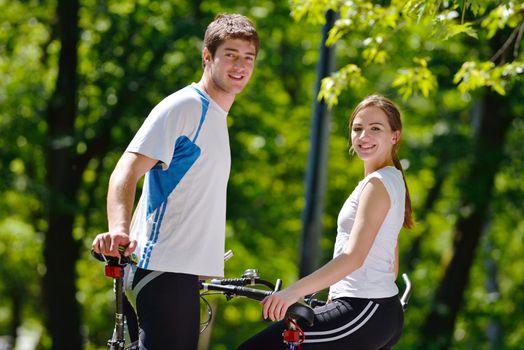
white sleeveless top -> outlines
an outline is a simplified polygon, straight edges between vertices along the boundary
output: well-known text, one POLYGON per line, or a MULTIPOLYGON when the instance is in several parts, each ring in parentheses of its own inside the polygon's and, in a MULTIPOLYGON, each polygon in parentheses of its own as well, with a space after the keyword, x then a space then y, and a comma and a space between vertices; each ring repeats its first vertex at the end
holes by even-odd
POLYGON ((337 234, 334 251, 334 258, 342 253, 352 229, 363 188, 372 178, 378 178, 384 185, 389 195, 391 205, 385 219, 362 266, 330 287, 329 295, 331 299, 342 297, 377 298, 391 297, 398 294, 398 288, 395 283, 395 277, 394 265, 396 256, 395 251, 398 235, 403 225, 405 209, 405 186, 401 171, 391 166, 387 166, 368 175, 360 182, 343 205, 338 217, 338 223, 337 234))

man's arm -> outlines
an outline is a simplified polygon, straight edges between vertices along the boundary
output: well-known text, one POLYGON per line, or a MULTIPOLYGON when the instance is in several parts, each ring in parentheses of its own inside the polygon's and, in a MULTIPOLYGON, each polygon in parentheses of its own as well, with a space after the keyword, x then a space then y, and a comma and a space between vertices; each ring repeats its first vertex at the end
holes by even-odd
POLYGON ((95 252, 106 255, 119 256, 118 246, 126 246, 127 248, 124 254, 128 255, 133 252, 136 246, 136 241, 129 240, 129 233, 137 183, 140 178, 159 161, 137 153, 125 152, 118 162, 110 178, 107 199, 108 232, 97 235, 93 241, 92 248, 95 252))

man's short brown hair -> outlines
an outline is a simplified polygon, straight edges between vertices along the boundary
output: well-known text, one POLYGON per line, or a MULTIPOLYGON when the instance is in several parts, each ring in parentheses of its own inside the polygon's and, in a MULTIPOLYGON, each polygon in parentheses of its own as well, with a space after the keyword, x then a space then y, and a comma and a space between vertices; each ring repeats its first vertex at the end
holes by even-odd
POLYGON ((255 47, 255 52, 258 53, 260 44, 258 35, 254 25, 247 17, 239 14, 220 14, 215 17, 214 21, 209 24, 205 33, 204 40, 204 45, 210 52, 213 57, 217 49, 225 40, 232 39, 241 39, 251 42, 255 47))

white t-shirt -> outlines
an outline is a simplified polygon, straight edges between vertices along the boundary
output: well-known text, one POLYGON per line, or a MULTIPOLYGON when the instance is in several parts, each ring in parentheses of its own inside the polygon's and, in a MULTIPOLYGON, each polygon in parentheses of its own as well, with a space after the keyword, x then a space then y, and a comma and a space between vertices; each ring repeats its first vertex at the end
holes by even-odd
POLYGON ((405 186, 401 171, 391 166, 387 166, 368 175, 359 183, 344 204, 338 216, 338 225, 334 253, 334 258, 341 254, 351 232, 354 222, 361 194, 364 187, 372 178, 379 178, 384 185, 389 195, 390 201, 390 207, 385 219, 378 232, 367 257, 361 267, 330 287, 330 298, 348 297, 371 298, 379 298, 390 297, 398 294, 398 288, 395 283, 394 265, 396 256, 395 251, 398 235, 403 225, 405 209, 405 186))
POLYGON ((138 267, 149 270, 184 273, 205 276, 222 277, 224 268, 225 221, 226 215, 226 191, 231 162, 229 140, 227 125, 227 113, 203 91, 195 83, 168 96, 153 109, 131 142, 126 151, 144 155, 160 161, 146 175, 140 201, 135 213, 135 219, 131 228, 131 237, 138 240, 137 252, 139 259, 138 267))

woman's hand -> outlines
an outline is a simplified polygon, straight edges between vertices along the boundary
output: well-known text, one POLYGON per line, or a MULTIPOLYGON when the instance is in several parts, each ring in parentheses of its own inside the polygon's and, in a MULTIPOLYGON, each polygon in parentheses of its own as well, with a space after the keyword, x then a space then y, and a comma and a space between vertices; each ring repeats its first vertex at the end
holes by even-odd
POLYGON ((285 319, 284 318, 287 311, 288 307, 297 302, 300 296, 295 294, 291 288, 287 288, 279 292, 275 292, 275 293, 263 299, 261 303, 263 306, 263 313, 264 319, 270 319, 273 321, 285 319))

